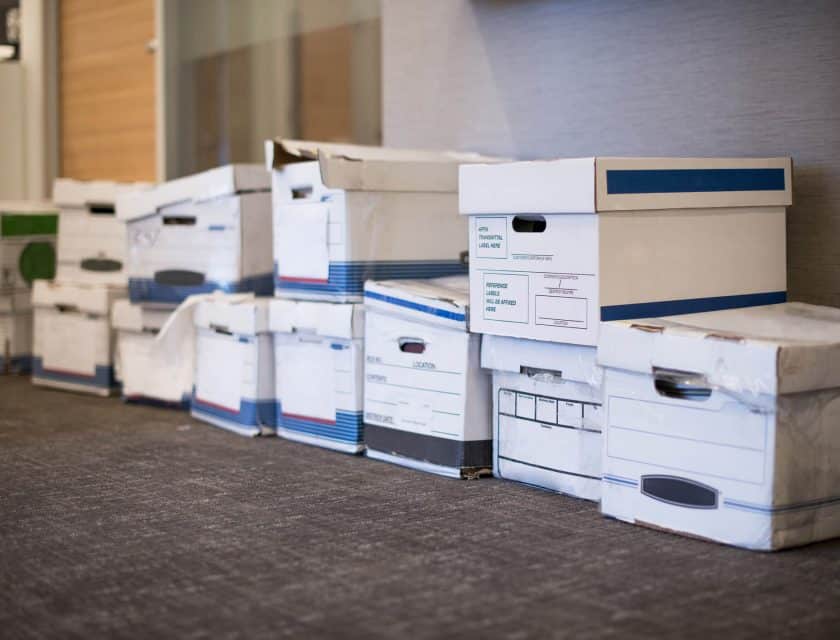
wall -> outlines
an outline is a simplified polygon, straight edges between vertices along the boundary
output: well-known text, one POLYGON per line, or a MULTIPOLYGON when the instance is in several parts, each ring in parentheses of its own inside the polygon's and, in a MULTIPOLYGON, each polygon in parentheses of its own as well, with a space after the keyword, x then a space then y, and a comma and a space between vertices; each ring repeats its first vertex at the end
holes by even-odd
POLYGON ((0 196, 0 200, 22 200, 27 197, 25 175, 25 150, 24 128, 20 125, 24 120, 24 82, 22 64, 14 62, 0 63, 0 125, 0 196))
POLYGON ((788 216, 788 257, 789 291, 793 299, 840 306, 840 46, 840 4, 834 0, 792 3, 781 0, 703 2, 634 0, 429 0, 420 4, 409 0, 383 0, 383 125, 386 145, 471 149, 526 158, 585 155, 793 155, 795 164, 795 204, 788 216))

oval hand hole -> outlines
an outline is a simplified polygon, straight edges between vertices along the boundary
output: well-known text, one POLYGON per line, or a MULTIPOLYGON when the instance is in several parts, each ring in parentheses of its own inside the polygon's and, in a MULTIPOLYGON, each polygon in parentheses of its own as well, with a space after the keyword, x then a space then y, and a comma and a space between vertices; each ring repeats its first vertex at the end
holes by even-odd
POLYGON ((313 186, 308 186, 306 187, 300 187, 291 189, 293 199, 306 199, 312 196, 313 192, 313 186))
POLYGON ((546 227, 546 222, 544 216, 514 216, 512 223, 513 229, 515 232, 526 233, 540 233, 545 231, 546 227))
POLYGON ((87 208, 90 214, 99 215, 115 215, 115 208, 113 204, 99 203, 88 203, 87 208))
POLYGON ((164 225, 173 225, 188 226, 196 224, 196 218, 193 216, 163 216, 162 221, 164 225))
POLYGON ((418 338, 407 338, 399 338, 399 349, 405 353, 420 354, 424 353, 426 346, 424 341, 418 338))

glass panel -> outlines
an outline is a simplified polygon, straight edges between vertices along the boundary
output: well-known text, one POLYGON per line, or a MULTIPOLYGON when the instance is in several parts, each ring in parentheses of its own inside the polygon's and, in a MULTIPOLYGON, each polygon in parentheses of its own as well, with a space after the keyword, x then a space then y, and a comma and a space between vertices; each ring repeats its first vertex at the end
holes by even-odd
POLYGON ((166 89, 168 178, 175 177, 233 162, 264 162, 264 140, 277 136, 374 144, 381 142, 380 37, 380 0, 196 0, 188 2, 165 0, 166 89))

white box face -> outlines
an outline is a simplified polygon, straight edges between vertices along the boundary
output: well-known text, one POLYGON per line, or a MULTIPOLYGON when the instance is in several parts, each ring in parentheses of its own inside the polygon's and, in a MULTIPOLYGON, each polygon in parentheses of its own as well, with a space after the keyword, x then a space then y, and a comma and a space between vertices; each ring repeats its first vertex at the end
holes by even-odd
POLYGON ((762 549, 770 540, 770 508, 773 502, 776 414, 755 412, 733 397, 714 390, 704 401, 667 397, 656 392, 652 375, 611 370, 607 370, 605 387, 608 425, 605 432, 603 512, 618 518, 650 524, 724 542, 762 549))
POLYGON ((598 279, 599 262, 598 245, 598 216, 590 214, 530 216, 537 224, 517 216, 491 216, 475 215, 468 218, 470 237, 470 276, 471 330, 476 332, 587 345, 596 345, 598 323, 600 319, 598 279))
POLYGON ((600 413, 600 391, 586 384, 570 381, 552 383, 536 380, 523 374, 494 371, 493 375, 494 397, 494 473, 499 477, 524 482, 594 501, 600 497, 601 483, 602 427, 597 418, 600 413))
MULTIPOLYGON (((127 331, 117 331, 117 360, 119 377, 122 384, 122 393, 125 398, 147 398, 170 403, 180 403, 189 398, 192 388, 194 361, 188 352, 186 357, 173 357, 168 363, 162 363, 154 358, 153 344, 155 340, 155 334, 127 331)), ((185 355, 183 351, 179 356, 185 355)))
POLYGON ((60 217, 57 254, 57 277, 83 282, 106 282, 124 283, 126 279, 125 265, 127 249, 126 225, 112 215, 104 214, 92 214, 85 211, 62 211, 60 217))
POLYGON ((362 339, 346 340, 302 334, 274 333, 275 359, 275 395, 282 413, 278 417, 278 426, 307 436, 357 445, 362 439, 362 375, 363 343, 362 339))
POLYGON ((43 384, 57 383, 55 386, 69 386, 75 389, 108 390, 113 386, 112 333, 108 318, 104 316, 93 316, 72 310, 63 312, 53 308, 35 308, 34 315, 33 377, 43 384))
POLYGON ((365 422, 394 429, 450 440, 489 440, 489 426, 478 420, 465 422, 465 412, 469 402, 485 400, 485 394, 471 390, 468 383, 469 333, 409 321, 368 310, 365 317, 365 422), (410 344, 424 344, 422 353, 412 352, 410 344))
POLYGON ((195 386, 191 411, 199 417, 208 417, 214 422, 222 421, 235 429, 257 429, 261 426, 273 426, 275 408, 273 355, 272 340, 270 334, 259 334, 255 336, 242 336, 197 328, 195 386))
POLYGON ((323 188, 313 190, 306 198, 274 202, 275 292, 277 296, 353 302, 361 301, 364 282, 368 279, 431 278, 467 272, 460 255, 467 249, 467 233, 465 222, 457 212, 457 195, 446 193, 349 192, 333 190, 323 194, 323 188))
MULTIPOLYGON (((49 261, 54 267, 55 236, 15 236, 7 238, 0 238, 0 291, 11 292, 28 291, 31 287, 31 283, 27 281, 21 270, 21 258, 25 259, 28 254, 43 254, 42 247, 38 246, 36 250, 30 249, 31 245, 48 245, 53 253, 53 259, 49 261)), ((40 277, 52 277, 48 274, 40 277)))

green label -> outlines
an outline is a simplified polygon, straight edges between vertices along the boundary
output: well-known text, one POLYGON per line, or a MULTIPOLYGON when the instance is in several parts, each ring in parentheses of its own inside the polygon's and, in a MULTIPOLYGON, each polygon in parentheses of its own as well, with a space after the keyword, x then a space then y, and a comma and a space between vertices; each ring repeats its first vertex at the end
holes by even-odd
POLYGON ((26 282, 30 284, 37 279, 52 279, 55 274, 55 252, 52 245, 47 242, 32 242, 26 245, 19 258, 19 268, 21 275, 26 282))
POLYGON ((57 232, 58 222, 58 218, 57 214, 34 214, 12 213, 2 213, 0 216, 0 236, 4 237, 15 236, 40 235, 55 235, 57 232))

